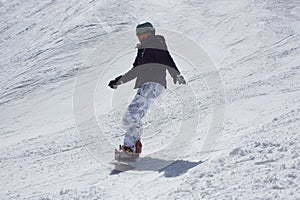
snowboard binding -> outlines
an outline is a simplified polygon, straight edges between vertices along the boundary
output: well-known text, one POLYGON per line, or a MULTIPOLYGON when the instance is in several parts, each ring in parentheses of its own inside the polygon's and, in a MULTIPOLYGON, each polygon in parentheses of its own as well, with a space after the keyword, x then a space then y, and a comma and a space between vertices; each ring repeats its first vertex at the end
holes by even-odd
POLYGON ((142 144, 139 139, 136 143, 135 147, 133 148, 122 145, 119 145, 119 149, 115 149, 115 159, 119 161, 127 161, 134 162, 139 156, 142 150, 142 144))

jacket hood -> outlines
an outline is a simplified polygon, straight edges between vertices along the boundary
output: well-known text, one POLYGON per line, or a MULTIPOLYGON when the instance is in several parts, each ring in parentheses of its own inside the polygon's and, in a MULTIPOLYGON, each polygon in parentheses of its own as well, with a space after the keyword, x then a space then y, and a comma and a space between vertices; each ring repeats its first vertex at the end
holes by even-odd
POLYGON ((154 36, 150 36, 144 39, 141 43, 137 45, 137 48, 141 49, 142 48, 153 48, 158 49, 167 50, 167 47, 165 39, 162 35, 152 35, 154 36))

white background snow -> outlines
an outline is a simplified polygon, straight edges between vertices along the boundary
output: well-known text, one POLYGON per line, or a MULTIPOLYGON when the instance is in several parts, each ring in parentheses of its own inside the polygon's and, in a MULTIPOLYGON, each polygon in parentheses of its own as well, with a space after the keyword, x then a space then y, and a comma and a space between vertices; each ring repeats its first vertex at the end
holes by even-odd
MULTIPOLYGON (((300 80, 300 0, 215 0, 211 1, 185 0, 153 0, 149 1, 125 0, 121 1, 51 0, 1 0, 0 5, 0 137, 0 199, 300 199, 300 80), (182 160, 176 164, 161 170, 139 170, 110 175, 111 169, 94 159, 87 151, 87 144, 78 135, 72 109, 72 100, 74 83, 79 70, 96 47, 116 33, 131 30, 141 21, 150 21, 157 27, 178 31, 191 38, 206 51, 219 71, 224 86, 226 98, 224 128, 214 149, 203 163, 199 157, 200 150, 199 146, 203 140, 201 134, 195 136, 182 160)), ((112 102, 101 99, 101 95, 106 96, 112 92, 106 85, 109 80, 129 69, 135 56, 133 52, 115 63, 113 72, 105 77, 104 83, 98 86, 96 97, 99 101, 96 105, 98 119, 109 140, 116 145, 122 141, 123 132, 118 124, 129 100, 120 105, 118 112, 113 112, 115 121, 110 120, 108 108, 112 102)), ((154 129, 151 125, 162 119, 158 107, 154 106, 145 120, 144 151, 149 152, 159 147, 163 141, 172 139, 177 122, 181 120, 176 101, 169 104, 177 109, 168 109, 170 120, 165 120, 166 126, 162 123, 154 129)), ((180 58, 174 56, 176 62, 189 83, 199 88, 198 111, 201 116, 198 131, 203 131, 209 123, 210 108, 208 99, 209 93, 203 86, 203 78, 189 79, 193 73, 180 58)), ((191 102, 191 113, 194 106, 191 102)), ((130 83, 125 87, 133 87, 130 83)))

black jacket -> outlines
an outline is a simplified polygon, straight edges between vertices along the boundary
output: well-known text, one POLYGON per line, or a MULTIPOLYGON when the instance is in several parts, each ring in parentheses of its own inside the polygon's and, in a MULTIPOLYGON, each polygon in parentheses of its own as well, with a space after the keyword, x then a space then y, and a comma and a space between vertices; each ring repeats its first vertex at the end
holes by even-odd
POLYGON ((125 83, 135 78, 136 78, 135 88, 139 88, 143 83, 150 82, 154 82, 159 83, 166 88, 166 70, 173 77, 180 74, 180 73, 168 51, 166 43, 164 37, 160 35, 154 35, 146 38, 137 46, 138 50, 137 55, 133 64, 133 68, 126 73, 119 79, 120 83, 125 83))

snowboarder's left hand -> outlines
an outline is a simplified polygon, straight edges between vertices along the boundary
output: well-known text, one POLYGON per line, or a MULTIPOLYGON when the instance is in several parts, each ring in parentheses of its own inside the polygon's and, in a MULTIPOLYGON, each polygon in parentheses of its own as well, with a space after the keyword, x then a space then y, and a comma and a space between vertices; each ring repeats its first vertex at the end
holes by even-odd
POLYGON ((113 89, 117 89, 117 86, 121 84, 122 83, 118 80, 120 80, 122 76, 119 76, 115 78, 115 79, 110 81, 108 85, 110 87, 113 89))
POLYGON ((178 82, 180 84, 186 84, 186 82, 183 76, 181 75, 177 75, 174 77, 173 78, 174 85, 175 84, 178 82))

